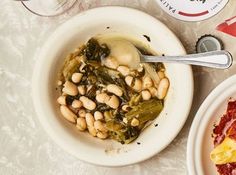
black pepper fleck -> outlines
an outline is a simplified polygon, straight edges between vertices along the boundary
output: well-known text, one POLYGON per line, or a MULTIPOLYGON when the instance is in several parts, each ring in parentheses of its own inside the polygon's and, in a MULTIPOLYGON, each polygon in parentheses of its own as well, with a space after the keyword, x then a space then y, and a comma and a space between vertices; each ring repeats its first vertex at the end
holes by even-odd
POLYGON ((165 56, 165 54, 162 54, 162 56, 165 56))
POLYGON ((139 145, 142 143, 138 142, 136 143, 139 145))
POLYGON ((156 127, 159 125, 157 124, 153 125, 156 127))
POLYGON ((146 35, 143 35, 147 40, 149 43, 151 41, 150 37, 146 35))
POLYGON ((109 26, 105 28, 107 29, 111 28, 109 27, 109 26))

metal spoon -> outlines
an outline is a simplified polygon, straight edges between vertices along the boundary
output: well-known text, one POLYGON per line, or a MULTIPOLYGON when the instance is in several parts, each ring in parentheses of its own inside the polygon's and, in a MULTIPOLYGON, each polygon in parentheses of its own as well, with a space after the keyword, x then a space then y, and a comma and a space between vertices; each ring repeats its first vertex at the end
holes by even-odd
POLYGON ((222 50, 223 51, 214 51, 202 53, 185 55, 179 56, 154 56, 142 55, 139 50, 135 47, 135 45, 127 40, 121 38, 115 39, 109 38, 107 39, 103 39, 104 41, 103 42, 107 44, 111 49, 111 55, 118 59, 119 62, 123 65, 128 65, 133 68, 138 67, 140 63, 151 62, 169 62, 186 64, 202 66, 221 69, 226 69, 230 67, 232 65, 233 59, 230 53, 226 51, 222 50))
POLYGON ((230 67, 232 65, 233 61, 232 55, 227 51, 223 50, 221 51, 214 51, 202 53, 185 55, 181 56, 153 56, 143 55, 138 51, 140 55, 140 62, 157 62, 180 63, 194 65, 208 67, 222 69, 226 69, 230 67))

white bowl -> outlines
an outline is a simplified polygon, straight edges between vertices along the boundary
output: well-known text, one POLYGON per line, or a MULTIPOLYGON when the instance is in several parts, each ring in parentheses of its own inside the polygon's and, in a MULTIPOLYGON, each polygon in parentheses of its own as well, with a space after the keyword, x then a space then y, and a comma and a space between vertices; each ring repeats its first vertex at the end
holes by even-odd
POLYGON ((190 175, 210 175, 217 174, 216 168, 214 164, 210 159, 210 152, 214 149, 213 140, 211 136, 212 132, 213 134, 214 124, 218 123, 220 119, 226 111, 229 99, 236 100, 236 74, 226 80, 214 89, 210 94, 205 100, 199 109, 195 117, 192 125, 190 131, 187 146, 187 157, 188 171, 190 175))
POLYGON ((191 67, 186 65, 178 64, 166 64, 167 74, 170 80, 170 86, 164 109, 158 118, 153 122, 160 124, 156 128, 153 123, 141 134, 137 140, 130 144, 124 145, 111 140, 107 140, 103 141, 92 137, 85 133, 80 132, 62 118, 56 103, 57 93, 55 89, 57 74, 61 68, 65 56, 75 48, 81 44, 86 42, 89 38, 98 34, 117 33, 134 37, 150 46, 154 50, 167 55, 184 55, 185 51, 181 43, 171 31, 159 21, 145 13, 132 9, 120 7, 102 7, 83 12, 75 16, 59 27, 55 32, 46 42, 37 58, 38 60, 34 71, 32 87, 33 91, 33 98, 36 112, 41 123, 47 132, 60 147, 81 160, 98 165, 109 166, 121 166, 136 163, 147 159, 156 154, 166 147, 176 136, 184 124, 190 111, 193 94, 193 79, 191 67), (150 44, 143 35, 148 35, 151 39, 150 44), (139 146, 137 142, 141 143, 139 146))

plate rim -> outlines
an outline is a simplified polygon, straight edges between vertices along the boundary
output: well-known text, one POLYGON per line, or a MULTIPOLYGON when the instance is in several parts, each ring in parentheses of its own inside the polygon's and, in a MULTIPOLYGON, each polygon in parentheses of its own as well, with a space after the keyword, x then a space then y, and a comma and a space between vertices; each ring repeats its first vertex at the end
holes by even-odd
MULTIPOLYGON (((203 102, 200 106, 195 116, 190 129, 187 142, 187 152, 186 150, 187 155, 186 159, 187 163, 187 169, 189 174, 192 175, 199 175, 199 170, 201 175, 203 175, 203 170, 201 169, 202 170, 197 169, 198 165, 196 162, 197 161, 195 155, 196 150, 195 149, 199 146, 195 144, 198 140, 196 139, 200 124, 203 119, 208 120, 214 117, 210 115, 208 116, 203 117, 208 110, 208 108, 213 104, 211 103, 214 99, 226 97, 223 95, 219 95, 223 92, 221 91, 227 92, 231 90, 233 83, 235 87, 236 85, 236 75, 232 75, 222 82, 211 91, 209 95, 205 98, 203 102)), ((202 140, 201 139, 200 142, 202 142, 202 140)), ((221 101, 222 103, 222 98, 221 101)))

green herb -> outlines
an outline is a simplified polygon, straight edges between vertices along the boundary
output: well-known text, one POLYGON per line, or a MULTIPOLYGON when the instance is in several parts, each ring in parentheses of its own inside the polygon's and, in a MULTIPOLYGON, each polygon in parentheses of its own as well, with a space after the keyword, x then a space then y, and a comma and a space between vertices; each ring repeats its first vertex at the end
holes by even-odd
POLYGON ((99 61, 103 58, 107 57, 110 53, 110 50, 106 44, 104 44, 100 45, 96 39, 92 38, 87 42, 86 47, 84 51, 85 55, 86 56, 88 60, 94 60, 99 61))

